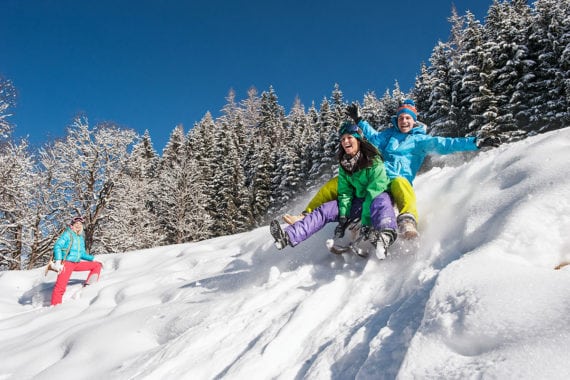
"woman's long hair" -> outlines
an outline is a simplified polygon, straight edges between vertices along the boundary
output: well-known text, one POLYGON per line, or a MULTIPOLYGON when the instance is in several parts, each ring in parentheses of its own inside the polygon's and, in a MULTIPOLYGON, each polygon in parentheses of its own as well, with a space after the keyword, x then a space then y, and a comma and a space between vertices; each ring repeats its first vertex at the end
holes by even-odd
MULTIPOLYGON (((360 156, 352 172, 355 172, 362 169, 372 166, 375 158, 378 157, 382 159, 381 153, 378 150, 378 149, 363 137, 358 139, 360 143, 360 156)), ((340 165, 342 160, 346 160, 344 148, 339 142, 339 149, 337 157, 340 165)))

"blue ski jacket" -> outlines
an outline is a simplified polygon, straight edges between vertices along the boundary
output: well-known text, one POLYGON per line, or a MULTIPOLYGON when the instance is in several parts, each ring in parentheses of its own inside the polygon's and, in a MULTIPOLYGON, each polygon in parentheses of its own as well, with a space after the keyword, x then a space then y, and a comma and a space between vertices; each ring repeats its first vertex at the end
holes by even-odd
POLYGON ((400 132, 395 118, 392 119, 393 126, 383 131, 376 131, 367 121, 363 120, 359 121, 358 125, 362 130, 364 135, 368 141, 378 148, 382 155, 387 174, 390 179, 398 177, 405 177, 412 185, 417 173, 428 154, 435 153, 442 155, 463 151, 471 151, 478 150, 475 137, 455 138, 450 138, 438 137, 427 135, 425 125, 419 124, 407 133, 400 132))
POLYGON ((84 234, 79 235, 74 232, 71 228, 67 227, 66 229, 56 241, 54 247, 54 260, 64 260, 72 262, 78 262, 82 260, 90 261, 94 261, 94 256, 87 254, 85 247, 84 234))

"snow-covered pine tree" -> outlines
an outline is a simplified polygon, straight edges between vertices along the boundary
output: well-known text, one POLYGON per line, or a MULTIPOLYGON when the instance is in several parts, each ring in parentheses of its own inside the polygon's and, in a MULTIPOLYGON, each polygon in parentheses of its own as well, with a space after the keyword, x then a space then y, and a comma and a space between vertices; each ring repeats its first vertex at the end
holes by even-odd
POLYGON ((237 197, 245 195, 245 178, 239 152, 239 137, 235 129, 242 129, 241 122, 232 98, 231 99, 224 109, 224 114, 216 123, 217 127, 214 134, 213 155, 213 170, 211 182, 214 189, 211 215, 214 221, 212 228, 213 236, 219 236, 233 234, 239 230, 236 221, 240 220, 241 228, 243 228, 243 221, 239 215, 242 211, 241 204, 248 199, 241 199, 237 197))
MULTIPOLYGON (((182 126, 178 125, 173 131, 163 153, 159 168, 153 203, 155 213, 161 229, 162 239, 161 244, 177 244, 192 241, 202 240, 211 236, 210 228, 212 224, 212 220, 204 205, 208 199, 204 194, 204 185, 201 164, 190 150, 194 148, 188 142, 182 126)), ((206 144, 211 144, 211 140, 206 144)))
POLYGON ((230 230, 234 233, 245 232, 255 225, 251 208, 251 194, 246 184, 246 175, 242 164, 243 160, 242 154, 245 150, 244 145, 246 144, 245 133, 245 129, 239 112, 235 119, 235 123, 232 130, 234 137, 232 139, 234 143, 231 166, 232 170, 232 182, 237 185, 231 191, 231 196, 236 209, 233 218, 233 223, 230 230))
MULTIPOLYGON (((211 113, 207 112, 201 120, 189 131, 186 139, 188 147, 186 151, 198 171, 195 175, 194 179, 196 182, 196 188, 200 190, 200 194, 203 198, 200 207, 203 207, 210 218, 215 215, 217 207, 215 203, 214 194, 218 192, 212 179, 215 174, 217 160, 219 159, 214 152, 215 144, 215 134, 218 127, 212 117, 211 113)), ((209 237, 214 236, 211 230, 209 237)), ((213 225, 209 224, 209 228, 213 225)))
POLYGON ((153 193, 152 197, 153 211, 158 224, 161 238, 160 245, 183 243, 189 234, 188 229, 190 227, 185 224, 187 193, 187 180, 182 172, 185 161, 185 145, 186 139, 184 129, 182 125, 177 125, 171 133, 169 139, 166 144, 159 162, 156 180, 156 186, 152 188, 153 193))
MULTIPOLYGON (((373 125, 374 128, 378 130, 383 130, 392 126, 392 118, 396 113, 398 107, 401 101, 409 97, 402 92, 397 81, 396 80, 392 93, 387 89, 381 99, 375 100, 376 106, 376 111, 369 111, 376 113, 375 119, 378 120, 379 125, 373 125)), ((368 101, 370 100, 366 99, 364 100, 368 101)))
POLYGON ((285 115, 284 109, 278 102, 278 97, 271 85, 269 90, 262 93, 260 107, 260 123, 257 130, 255 142, 255 147, 264 152, 257 156, 260 161, 255 161, 258 165, 252 186, 254 186, 255 202, 259 202, 263 205, 267 205, 263 215, 257 213, 263 209, 261 205, 256 205, 254 215, 256 221, 262 223, 272 216, 265 215, 268 211, 273 212, 279 207, 283 198, 281 185, 283 173, 277 165, 277 161, 280 156, 281 150, 287 143, 285 139, 287 135, 285 115), (266 180, 270 181, 267 184, 261 183, 266 180))
POLYGON ((331 110, 333 114, 332 117, 338 128, 343 121, 347 120, 346 112, 347 103, 345 102, 343 93, 340 88, 339 84, 335 83, 330 99, 331 110))
POLYGON ((498 113, 498 100, 493 89, 493 83, 497 74, 491 58, 496 45, 485 40, 484 31, 482 26, 472 13, 468 12, 461 20, 465 22, 465 27, 461 32, 457 32, 454 38, 454 46, 457 47, 453 55, 456 61, 456 69, 459 79, 454 79, 453 91, 454 103, 456 105, 454 114, 458 118, 457 126, 454 132, 448 136, 456 137, 468 135, 475 135, 483 128, 487 129, 485 133, 492 133, 496 128, 496 120, 498 113))
POLYGON ((445 135, 451 137, 460 137, 477 130, 485 123, 483 114, 486 110, 486 98, 480 91, 483 85, 483 76, 490 76, 482 71, 485 54, 490 54, 484 50, 483 29, 479 21, 469 12, 464 16, 460 16, 454 11, 451 19, 452 25, 452 36, 450 44, 453 48, 452 55, 454 61, 452 65, 453 69, 450 116, 453 121, 448 123, 449 128, 445 135))
POLYGON ((310 125, 309 117, 305 112, 304 107, 299 98, 296 97, 290 112, 287 117, 289 128, 289 132, 287 140, 287 155, 288 159, 286 164, 289 168, 286 184, 287 188, 287 197, 291 202, 298 197, 304 195, 300 189, 306 189, 308 182, 308 172, 311 165, 308 146, 315 139, 313 131, 310 125))
POLYGON ((283 143, 286 134, 285 129, 285 112, 282 106, 278 102, 278 98, 272 86, 270 86, 269 90, 262 92, 260 106, 260 121, 256 133, 260 138, 261 147, 257 147, 263 149, 268 148, 272 149, 279 146, 283 143))
POLYGON ((384 118, 383 115, 384 110, 382 102, 378 99, 373 91, 370 91, 364 94, 362 106, 360 108, 362 116, 373 128, 377 129, 381 129, 387 124, 383 125, 384 118))
POLYGON ((331 138, 331 134, 336 134, 332 126, 334 122, 329 101, 327 98, 323 98, 320 106, 317 123, 313 124, 313 128, 316 132, 316 139, 311 147, 309 147, 311 156, 312 166, 309 171, 310 181, 315 184, 322 185, 326 181, 331 178, 331 173, 327 170, 331 167, 330 160, 331 154, 326 150, 331 148, 327 144, 331 138))
POLYGON ((189 212, 188 216, 190 225, 193 230, 190 241, 196 241, 203 240, 213 236, 212 231, 213 221, 212 216, 215 209, 213 205, 214 200, 212 194, 216 191, 212 182, 215 157, 213 150, 214 136, 216 125, 210 113, 208 111, 200 122, 196 124, 187 134, 184 154, 187 160, 184 171, 189 175, 189 180, 190 184, 189 189, 190 193, 188 206, 189 212))
MULTIPOLYGON (((426 64, 422 62, 419 76, 416 77, 415 84, 411 96, 415 101, 417 109, 422 110, 429 110, 430 98, 431 94, 431 90, 433 86, 432 80, 429 74, 428 68, 426 64)), ((431 125, 430 120, 427 119, 425 114, 422 111, 421 116, 421 120, 428 125, 431 125)))
MULTIPOLYGON (((401 101, 409 97, 407 94, 402 91, 398 81, 395 81, 392 92, 392 96, 389 98, 383 99, 384 102, 386 102, 386 108, 390 110, 389 115, 390 113, 390 118, 395 115, 399 106, 401 101)), ((421 115, 421 111, 420 112, 421 115)))
POLYGON ((148 129, 133 147, 123 172, 114 185, 114 201, 110 203, 104 213, 100 226, 99 243, 106 252, 122 252, 153 247, 160 241, 160 234, 156 218, 153 213, 152 202, 153 187, 158 184, 154 177, 158 162, 158 156, 153 146, 148 129))
POLYGON ((449 55, 447 78, 449 93, 447 113, 445 126, 440 133, 446 136, 455 137, 462 136, 467 129, 471 120, 469 110, 469 102, 465 99, 469 98, 469 94, 462 84, 462 80, 465 75, 467 67, 463 66, 461 59, 462 54, 469 49, 467 36, 472 32, 476 32, 477 25, 473 24, 472 30, 464 26, 469 23, 470 12, 463 16, 459 16, 454 5, 452 8, 452 14, 448 21, 451 23, 451 34, 449 39, 445 46, 449 55))
POLYGON ((336 175, 338 170, 337 155, 339 144, 338 132, 341 124, 346 121, 353 122, 345 115, 347 104, 344 100, 344 96, 338 84, 335 84, 330 100, 325 107, 321 107, 321 111, 319 116, 320 122, 321 140, 323 140, 323 154, 320 167, 322 181, 326 181, 336 175))
POLYGON ((254 163, 256 164, 255 173, 251 185, 252 215, 255 221, 258 226, 264 225, 268 218, 267 212, 271 204, 272 198, 272 183, 274 171, 274 167, 273 160, 275 156, 271 149, 266 148, 264 149, 259 149, 254 157, 254 163))
POLYGON ((494 3, 489 9, 485 26, 485 47, 489 54, 488 60, 493 67, 492 78, 485 87, 493 93, 496 111, 496 117, 492 124, 488 124, 481 127, 484 131, 501 132, 505 135, 520 135, 526 132, 520 127, 527 127, 528 117, 523 117, 528 107, 524 104, 527 90, 525 89, 528 76, 535 64, 530 58, 527 44, 529 32, 532 21, 529 5, 524 1, 510 1, 512 2, 494 3), (519 127, 517 121, 522 122, 519 127))
POLYGON ((429 60, 431 64, 429 68, 430 77, 433 84, 430 106, 428 110, 422 110, 422 115, 425 115, 425 120, 430 120, 430 133, 445 136, 451 134, 456 126, 454 120, 450 120, 449 116, 451 111, 451 89, 452 83, 450 79, 451 72, 452 52, 448 43, 438 42, 433 50, 429 60))
POLYGON ((315 148, 320 146, 319 113, 314 102, 313 101, 307 112, 307 127, 303 130, 301 139, 302 141, 299 147, 301 157, 305 183, 305 188, 310 191, 315 188, 321 186, 322 184, 313 172, 313 168, 318 167, 315 160, 319 158, 312 152, 315 148))
POLYGON ((213 228, 214 233, 224 235, 246 231, 254 225, 250 206, 251 202, 249 189, 246 184, 246 178, 243 163, 248 140, 243 120, 243 116, 246 112, 236 103, 234 90, 230 90, 226 100, 226 104, 222 109, 222 115, 216 122, 220 127, 216 141, 221 139, 221 143, 216 142, 215 155, 220 159, 214 161, 216 165, 214 179, 217 183, 214 187, 219 190, 214 195, 220 199, 216 203, 216 212, 212 215, 215 221, 213 228))
POLYGON ((246 181, 246 185, 251 191, 251 186, 255 172, 256 165, 253 158, 255 155, 258 148, 256 144, 258 141, 257 131, 261 118, 260 110, 261 106, 261 100, 258 96, 257 90, 253 87, 248 90, 248 97, 240 102, 240 106, 242 122, 244 126, 245 138, 243 151, 241 153, 242 164, 246 181))
POLYGON ((535 12, 529 37, 530 53, 532 57, 537 63, 533 71, 535 78, 530 85, 530 110, 532 129, 541 132, 557 129, 568 124, 570 120, 570 7, 569 1, 539 0, 534 3, 535 7, 535 12))
POLYGON ((346 108, 348 104, 344 101, 344 96, 338 84, 335 84, 330 100, 331 111, 330 115, 330 119, 327 123, 327 128, 329 132, 326 140, 324 148, 326 156, 324 159, 328 166, 326 170, 330 179, 337 171, 337 160, 336 158, 339 144, 338 133, 341 124, 346 121, 350 121, 346 114, 346 108))

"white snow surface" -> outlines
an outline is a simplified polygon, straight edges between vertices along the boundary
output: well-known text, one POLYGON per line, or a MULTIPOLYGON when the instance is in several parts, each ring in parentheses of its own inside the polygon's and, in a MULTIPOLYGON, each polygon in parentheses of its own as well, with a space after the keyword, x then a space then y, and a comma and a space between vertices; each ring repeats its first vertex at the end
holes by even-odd
POLYGON ((570 259, 570 127, 464 157, 445 156, 447 166, 432 169, 415 179, 420 215, 421 247, 406 252, 398 243, 387 260, 363 259, 352 256, 333 257, 324 245, 335 229, 332 223, 298 247, 276 250, 267 226, 245 233, 198 242, 118 254, 100 255, 104 268, 100 282, 82 289, 86 273, 74 274, 61 306, 48 307, 56 274, 43 275, 43 269, 0 272, 0 379, 460 379, 570 379, 570 266, 555 271, 554 266, 570 259))

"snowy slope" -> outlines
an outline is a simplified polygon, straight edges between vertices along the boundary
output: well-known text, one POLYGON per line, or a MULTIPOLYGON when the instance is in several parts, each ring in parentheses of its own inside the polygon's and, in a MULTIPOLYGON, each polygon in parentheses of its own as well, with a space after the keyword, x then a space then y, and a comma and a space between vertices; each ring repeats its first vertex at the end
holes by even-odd
POLYGON ((48 305, 55 276, 52 272, 44 279, 42 269, 0 273, 0 379, 271 379, 444 379, 570 379, 570 266, 555 271, 552 267, 570 258, 570 129, 566 128, 478 154, 465 163, 430 170, 416 179, 416 184, 421 220, 422 245, 415 253, 397 252, 387 260, 331 257, 323 242, 334 231, 332 224, 300 246, 279 252, 273 247, 267 226, 247 233, 194 243, 98 257, 105 265, 100 283, 81 290, 82 273, 74 277, 62 305, 52 308, 48 305))

